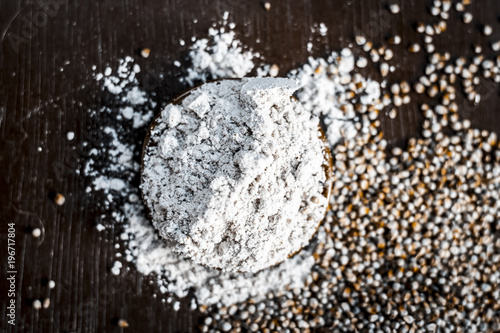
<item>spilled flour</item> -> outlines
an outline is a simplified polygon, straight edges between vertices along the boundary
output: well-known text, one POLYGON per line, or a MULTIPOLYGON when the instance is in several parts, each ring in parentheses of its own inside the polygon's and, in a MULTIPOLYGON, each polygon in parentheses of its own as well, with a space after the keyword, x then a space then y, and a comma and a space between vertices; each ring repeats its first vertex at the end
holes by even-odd
MULTIPOLYGON (((191 86, 195 83, 203 82, 214 79, 223 78, 238 78, 243 77, 250 73, 255 67, 254 59, 260 58, 259 53, 252 52, 252 50, 244 48, 241 42, 237 39, 233 30, 236 24, 232 23, 228 23, 228 12, 225 12, 223 18, 221 27, 211 27, 208 32, 208 38, 197 39, 191 47, 189 54, 189 58, 191 65, 187 70, 187 75, 180 81, 185 81, 191 86)), ((269 69, 269 65, 263 64, 257 70, 260 76, 265 76, 269 69)))
POLYGON ((281 262, 307 245, 324 216, 328 202, 322 192, 328 192, 327 173, 323 167, 329 163, 319 129, 319 119, 305 110, 299 102, 290 97, 298 87, 292 79, 246 78, 240 80, 227 80, 208 83, 191 91, 178 105, 169 104, 155 121, 143 162, 142 190, 154 224, 163 238, 180 254, 206 266, 234 272, 255 272, 281 262))
MULTIPOLYGON (((232 274, 200 265, 178 255, 160 238, 146 214, 138 188, 133 181, 138 179, 141 148, 140 143, 130 143, 128 139, 134 131, 145 129, 151 118, 151 111, 155 106, 146 97, 134 75, 141 70, 130 57, 120 63, 117 70, 106 70, 104 74, 96 74, 96 78, 102 82, 104 89, 113 95, 120 106, 91 112, 97 116, 101 111, 119 120, 104 126, 100 129, 111 141, 109 145, 96 149, 87 164, 85 170, 92 183, 87 191, 102 191, 105 195, 105 206, 119 207, 113 212, 114 222, 103 218, 97 229, 104 231, 108 228, 123 228, 120 241, 126 244, 117 254, 117 262, 130 262, 144 275, 154 274, 161 293, 171 293, 179 297, 185 297, 191 289, 198 303, 207 305, 216 304, 228 305, 246 300, 251 297, 256 300, 261 299, 269 292, 303 287, 309 277, 315 261, 313 254, 315 248, 327 240, 324 228, 320 227, 310 244, 296 255, 276 266, 256 273, 232 274), (106 160, 98 164, 98 156, 106 160)), ((290 76, 298 80, 300 87, 297 94, 306 110, 312 114, 320 114, 327 119, 327 136, 331 145, 341 138, 341 133, 348 135, 353 127, 352 114, 343 110, 349 85, 344 83, 342 76, 352 75, 355 58, 348 49, 338 54, 334 53, 326 59, 310 59, 308 64, 292 72, 290 76), (314 100, 309 97, 318 94, 327 98, 314 100), (323 65, 325 72, 316 71, 318 65, 323 65)), ((192 81, 203 81, 209 78, 240 76, 257 67, 267 68, 265 64, 254 64, 255 58, 234 45, 241 45, 228 30, 212 30, 209 41, 193 45, 189 56, 194 63, 199 59, 205 58, 209 66, 193 67, 189 74, 192 81), (231 65, 237 62, 226 61, 223 67, 218 59, 236 59, 246 55, 249 62, 244 72, 231 65), (211 54, 219 54, 214 59, 211 54), (231 38, 223 37, 229 33, 231 38)), ((377 99, 381 93, 378 84, 359 77, 359 94, 367 97, 361 103, 377 99)), ((112 274, 118 274, 125 268, 118 264, 114 264, 112 274)), ((257 71, 259 75, 265 75, 266 71, 257 71)), ((165 294, 167 301, 172 299, 165 294)))
POLYGON ((234 31, 226 31, 223 27, 218 30, 211 28, 209 32, 210 39, 200 39, 195 42, 190 53, 192 64, 185 79, 190 84, 200 80, 204 81, 211 79, 229 77, 242 77, 248 74, 254 67, 253 58, 258 56, 258 54, 254 54, 250 51, 243 51, 239 41, 235 37, 234 31))
POLYGON ((297 80, 301 89, 296 93, 299 99, 306 109, 315 114, 321 116, 326 127, 326 137, 332 147, 337 142, 343 137, 352 138, 356 133, 352 120, 356 117, 356 113, 350 100, 349 93, 353 93, 358 98, 361 105, 370 105, 376 102, 381 96, 380 83, 365 78, 359 74, 354 75, 355 59, 350 49, 345 48, 340 53, 334 52, 325 59, 321 58, 309 58, 308 63, 298 69, 292 70, 289 76, 297 80))

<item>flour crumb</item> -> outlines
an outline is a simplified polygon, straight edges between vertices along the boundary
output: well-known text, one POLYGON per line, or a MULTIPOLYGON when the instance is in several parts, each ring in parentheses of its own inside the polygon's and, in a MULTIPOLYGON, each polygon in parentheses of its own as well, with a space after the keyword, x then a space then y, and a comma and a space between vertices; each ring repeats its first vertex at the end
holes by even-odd
POLYGON ((319 28, 319 32, 321 36, 326 36, 328 31, 328 29, 324 23, 320 23, 319 28))
POLYGON ((112 268, 111 269, 112 274, 115 275, 119 275, 120 273, 120 271, 122 267, 122 263, 118 261, 115 261, 112 268))
POLYGON ((121 111, 122 116, 126 119, 132 119, 134 116, 134 109, 131 107, 130 106, 123 108, 121 111))
POLYGON ((180 302, 176 301, 173 305, 174 312, 175 311, 179 311, 180 309, 180 302))

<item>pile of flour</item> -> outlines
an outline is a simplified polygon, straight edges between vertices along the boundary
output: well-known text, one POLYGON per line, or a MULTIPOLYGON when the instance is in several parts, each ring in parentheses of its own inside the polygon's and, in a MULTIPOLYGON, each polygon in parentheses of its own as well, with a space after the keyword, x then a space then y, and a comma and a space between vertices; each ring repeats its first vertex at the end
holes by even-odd
POLYGON ((256 272, 282 261, 308 244, 324 215, 328 201, 322 194, 327 186, 327 176, 324 166, 328 164, 319 130, 319 119, 307 112, 290 96, 299 87, 291 79, 259 78, 245 78, 241 80, 227 80, 208 83, 190 92, 180 105, 169 104, 155 121, 143 162, 142 185, 143 196, 150 211, 153 223, 167 242, 172 242, 176 251, 200 264, 234 272, 256 272))
MULTIPOLYGON (((228 22, 229 12, 224 12, 220 27, 213 27, 208 30, 208 38, 203 38, 196 40, 190 48, 189 57, 191 64, 187 71, 187 75, 180 79, 191 85, 213 79, 222 78, 226 78, 243 77, 252 71, 255 67, 254 60, 260 57, 259 53, 252 52, 252 50, 245 48, 242 44, 236 37, 234 30, 236 24, 228 22)), ((258 68, 258 72, 263 74, 268 72, 270 66, 265 64, 260 68, 258 68)))
POLYGON ((209 79, 225 77, 242 77, 249 73, 254 67, 253 58, 259 54, 253 54, 250 50, 243 51, 239 41, 235 37, 234 31, 227 31, 223 28, 218 29, 210 28, 209 33, 210 39, 201 39, 196 41, 192 47, 190 52, 191 66, 188 70, 188 74, 185 79, 188 83, 192 84, 199 81, 205 81, 209 79))

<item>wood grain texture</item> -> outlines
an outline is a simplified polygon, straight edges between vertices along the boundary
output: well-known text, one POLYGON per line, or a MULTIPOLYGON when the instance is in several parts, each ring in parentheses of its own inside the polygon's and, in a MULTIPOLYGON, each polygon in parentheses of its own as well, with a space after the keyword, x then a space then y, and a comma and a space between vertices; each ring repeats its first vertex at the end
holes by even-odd
MULTIPOLYGON (((94 109, 108 102, 91 73, 92 64, 101 72, 109 65, 115 66, 118 59, 131 55, 142 68, 141 82, 161 105, 186 88, 176 81, 182 70, 173 66, 173 61, 184 59, 190 43, 180 47, 179 39, 189 41, 192 36, 205 37, 208 28, 228 10, 239 38, 254 50, 261 53, 268 63, 279 63, 281 75, 304 63, 309 55, 322 56, 353 43, 354 33, 363 33, 376 45, 381 45, 387 36, 400 34, 404 43, 394 48, 396 72, 390 75, 389 82, 405 80, 413 82, 422 74, 426 54, 409 54, 406 50, 408 44, 422 40, 413 27, 417 21, 435 22, 427 12, 431 1, 402 1, 401 15, 389 14, 386 1, 322 0, 288 0, 272 1, 272 10, 266 13, 260 1, 214 0, 111 0, 89 1, 63 0, 0 0, 0 251, 2 278, 0 282, 0 331, 7 332, 123 332, 115 323, 116 318, 126 318, 130 324, 127 332, 195 332, 200 317, 198 313, 190 311, 188 302, 183 302, 179 312, 151 295, 160 293, 150 282, 155 278, 142 276, 131 267, 116 277, 109 272, 115 253, 114 244, 120 230, 97 232, 94 227, 101 214, 111 214, 102 206, 100 196, 84 193, 88 182, 81 170, 90 148, 100 142, 97 129, 104 119, 89 117, 87 110, 94 109), (17 309, 17 325, 6 324, 7 286, 5 282, 7 225, 10 221, 16 223, 17 309), (36 312, 31 306, 31 300, 50 297, 51 307, 36 312), (66 195, 66 204, 58 208, 48 198, 55 190, 66 195), (311 34, 310 26, 322 22, 328 27, 328 35, 311 34), (136 51, 143 47, 152 48, 152 55, 147 59, 140 58, 136 51), (42 238, 31 238, 30 229, 43 226, 42 238), (76 140, 66 141, 66 131, 76 132, 76 140), (45 282, 50 279, 56 281, 56 288, 49 290, 45 282), (307 53, 306 44, 311 41, 314 45, 312 53, 307 53)), ((447 33, 435 38, 436 50, 450 52, 452 56, 473 56, 471 44, 481 44, 487 55, 493 55, 488 42, 500 39, 500 1, 490 0, 475 3, 468 8, 474 15, 474 21, 468 25, 461 23, 460 14, 452 9, 447 33), (486 38, 478 31, 481 23, 493 25, 494 34, 486 38)), ((483 101, 478 107, 472 107, 459 96, 462 111, 477 127, 500 132, 498 85, 486 82, 482 85, 483 101)), ((396 120, 381 115, 383 129, 391 145, 403 145, 407 138, 418 135, 421 119, 418 104, 427 101, 425 97, 402 107, 396 120)), ((379 80, 378 67, 371 65, 362 72, 379 80)), ((142 142, 145 132, 138 131, 133 139, 142 142)))

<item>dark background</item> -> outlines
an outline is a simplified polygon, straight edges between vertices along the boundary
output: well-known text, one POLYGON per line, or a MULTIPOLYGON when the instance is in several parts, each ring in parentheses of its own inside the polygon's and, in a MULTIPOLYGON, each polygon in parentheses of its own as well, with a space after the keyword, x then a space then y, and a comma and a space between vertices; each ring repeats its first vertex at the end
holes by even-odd
MULTIPOLYGON (((308 55, 324 56, 351 43, 356 32, 361 32, 376 45, 382 45, 387 37, 397 33, 403 37, 402 45, 393 47, 396 57, 390 62, 399 68, 387 78, 390 83, 406 79, 412 83, 422 74, 426 53, 409 54, 406 49, 410 43, 421 42, 422 38, 414 29, 416 22, 430 23, 438 21, 427 13, 432 1, 401 1, 401 14, 389 14, 386 1, 276 0, 268 13, 259 1, 204 0, 113 0, 86 1, 64 0, 40 1, 0 0, 0 237, 1 241, 0 328, 1 332, 118 332, 122 330, 115 325, 116 318, 124 318, 130 323, 129 332, 189 332, 197 329, 200 315, 189 310, 189 303, 183 301, 180 312, 152 296, 157 290, 148 282, 154 278, 141 276, 133 269, 116 277, 109 272, 115 255, 114 240, 120 230, 99 233, 95 228, 100 198, 85 192, 86 178, 74 170, 80 170, 85 159, 84 141, 91 142, 100 118, 89 118, 87 110, 107 103, 100 86, 92 76, 91 65, 97 66, 96 72, 101 72, 109 65, 115 68, 117 60, 131 54, 143 69, 139 78, 161 104, 186 88, 176 81, 182 70, 172 66, 173 60, 184 60, 191 36, 206 37, 209 26, 221 18, 224 11, 230 11, 229 21, 235 22, 238 38, 265 57, 267 62, 280 64, 280 76, 306 62, 308 55), (16 222, 17 324, 13 326, 6 324, 7 286, 5 275, 7 268, 7 226, 9 222, 16 222), (32 299, 51 297, 51 307, 37 311, 31 307, 32 299), (311 33, 310 26, 323 21, 329 30, 326 37, 311 33), (54 190, 66 196, 66 205, 57 208, 50 199, 54 190), (29 231, 42 225, 46 228, 44 235, 36 240, 29 231), (149 59, 140 58, 137 51, 144 46, 152 49, 149 59), (312 35, 314 47, 311 55, 306 51, 306 45, 312 35), (45 285, 48 279, 56 280, 56 288, 51 290, 45 285), (77 133, 73 141, 65 140, 68 130, 77 133), (178 45, 181 38, 187 42, 185 46, 178 45), (156 78, 153 85, 147 84, 151 77, 156 78), (52 7, 44 8, 44 3, 52 3, 52 7)), ((474 15, 473 23, 466 25, 461 22, 460 14, 451 9, 447 32, 434 38, 437 52, 449 51, 453 57, 473 55, 472 44, 481 44, 485 55, 493 55, 488 42, 500 39, 500 1, 473 1, 468 8, 474 15), (483 37, 480 31, 481 24, 491 24, 494 30, 493 36, 483 37)), ((474 126, 499 132, 500 122, 498 85, 483 79, 481 105, 473 108, 458 95, 461 113, 471 119, 474 126)), ((395 120, 381 114, 384 132, 391 145, 403 145, 408 137, 418 135, 421 117, 417 106, 427 98, 412 95, 412 103, 401 108, 395 120)), ((363 72, 379 80, 378 68, 371 63, 363 72)), ((138 131, 136 141, 142 142, 145 133, 138 131)))

